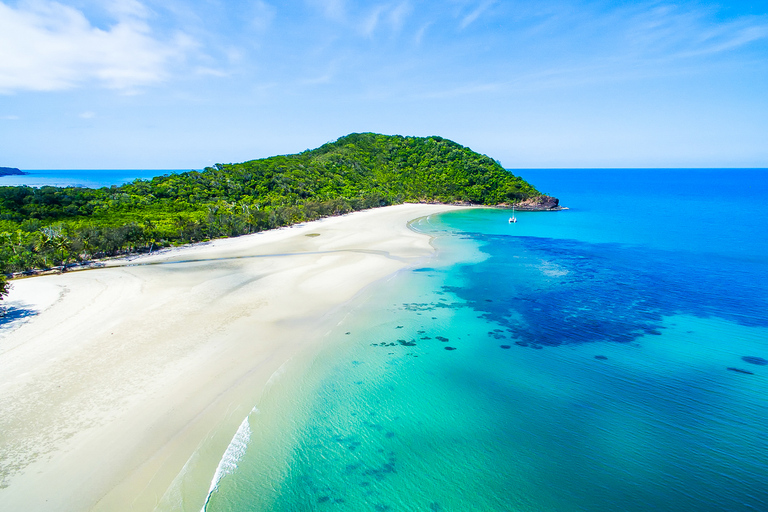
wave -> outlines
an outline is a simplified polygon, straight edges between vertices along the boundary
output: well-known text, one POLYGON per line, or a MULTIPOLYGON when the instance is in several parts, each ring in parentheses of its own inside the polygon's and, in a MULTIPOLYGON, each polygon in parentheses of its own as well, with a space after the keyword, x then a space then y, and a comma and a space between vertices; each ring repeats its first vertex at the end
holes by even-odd
POLYGON ((249 421, 250 415, 260 411, 255 407, 245 418, 239 427, 223 456, 217 468, 211 483, 206 501, 200 512, 205 512, 212 495, 217 488, 222 478, 234 472, 245 453, 252 434, 249 421))

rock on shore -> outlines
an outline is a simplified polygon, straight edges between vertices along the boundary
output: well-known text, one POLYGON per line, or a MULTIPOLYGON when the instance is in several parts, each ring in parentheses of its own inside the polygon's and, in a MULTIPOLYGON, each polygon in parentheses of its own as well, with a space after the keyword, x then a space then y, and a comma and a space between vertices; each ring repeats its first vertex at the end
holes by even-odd
POLYGON ((527 199, 515 205, 515 209, 522 211, 558 211, 564 209, 559 204, 559 199, 551 196, 543 195, 527 199))

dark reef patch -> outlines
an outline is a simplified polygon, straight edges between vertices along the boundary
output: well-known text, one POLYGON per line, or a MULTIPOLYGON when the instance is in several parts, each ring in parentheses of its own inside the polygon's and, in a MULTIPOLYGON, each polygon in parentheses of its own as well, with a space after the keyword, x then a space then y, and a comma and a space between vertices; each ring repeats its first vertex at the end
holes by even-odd
POLYGON ((739 368, 733 367, 728 367, 727 370, 728 370, 739 373, 751 375, 754 375, 754 373, 750 371, 739 368))
POLYGON ((768 365, 768 360, 761 357, 749 356, 743 356, 741 359, 746 362, 752 364, 762 366, 768 365))
POLYGON ((458 271, 462 286, 447 286, 443 288, 480 313, 480 317, 496 323, 501 329, 489 332, 490 337, 502 337, 504 332, 517 340, 516 345, 533 348, 599 342, 631 343, 647 335, 662 336, 664 317, 686 314, 702 318, 717 317, 743 325, 768 327, 768 296, 764 292, 767 283, 750 277, 761 273, 754 271, 745 272, 743 267, 754 263, 741 260, 723 263, 704 254, 671 252, 628 245, 533 237, 467 233, 467 237, 480 242, 482 251, 490 256, 482 262, 461 266, 458 271), (723 301, 721 297, 739 297, 745 300, 723 301))

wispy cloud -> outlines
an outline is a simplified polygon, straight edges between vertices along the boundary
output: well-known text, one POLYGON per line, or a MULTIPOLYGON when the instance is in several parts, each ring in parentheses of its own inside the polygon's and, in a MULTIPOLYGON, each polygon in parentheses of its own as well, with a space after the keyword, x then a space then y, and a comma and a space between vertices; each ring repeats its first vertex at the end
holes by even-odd
POLYGON ((496 0, 485 0, 478 5, 469 13, 464 16, 461 21, 459 27, 462 30, 466 28, 473 23, 483 14, 494 4, 496 3, 496 0))
POLYGON ((390 25, 394 31, 400 31, 405 23, 406 19, 412 12, 413 8, 409 2, 402 2, 391 9, 388 15, 390 25))
POLYGON ((92 111, 87 111, 80 113, 78 117, 82 119, 92 119, 96 117, 96 113, 92 111))
POLYGON ((310 5, 321 11, 326 19, 353 30, 357 35, 370 38, 382 27, 386 27, 393 32, 400 32, 414 8, 409 1, 377 3, 373 5, 366 5, 362 2, 350 7, 342 0, 306 0, 310 5))
POLYGON ((433 23, 429 22, 422 25, 417 31, 414 37, 414 43, 419 46, 422 42, 426 33, 429 28, 433 23))
POLYGON ((375 31, 378 25, 381 18, 382 13, 384 10, 384 6, 377 6, 365 16, 362 20, 359 25, 360 31, 363 35, 367 37, 371 37, 375 31))
POLYGON ((346 6, 344 0, 306 0, 310 5, 321 10, 325 17, 337 21, 343 21, 346 17, 346 6))
POLYGON ((1 116, 0 119, 7 120, 15 121, 20 119, 20 117, 16 115, 3 115, 5 116, 1 116))
POLYGON ((253 5, 253 12, 251 25, 258 30, 264 31, 271 26, 276 14, 276 9, 271 5, 261 0, 256 0, 253 5))
POLYGON ((759 17, 749 16, 727 21, 713 20, 705 10, 685 10, 673 5, 661 5, 642 9, 629 15, 624 23, 624 32, 629 48, 640 54, 655 56, 663 55, 669 58, 688 58, 701 55, 709 55, 734 50, 759 40, 768 38, 768 17, 759 17))
POLYGON ((0 94, 24 90, 51 91, 71 88, 90 82, 96 82, 106 87, 129 92, 168 79, 170 65, 175 61, 182 60, 195 44, 187 37, 179 33, 166 41, 154 36, 147 21, 150 12, 137 0, 116 1, 110 4, 109 12, 114 16, 115 23, 106 30, 94 27, 81 11, 54 1, 38 0, 12 7, 0 2, 0 94))
POLYGON ((221 78, 230 76, 231 74, 230 72, 219 69, 212 68, 206 67, 196 67, 195 70, 195 74, 203 76, 210 76, 217 77, 221 78))
MULTIPOLYGON (((496 95, 512 96, 523 93, 581 88, 597 84, 624 84, 641 80, 688 76, 711 73, 719 61, 734 63, 736 52, 768 43, 768 16, 745 16, 724 20, 706 10, 654 3, 619 7, 603 11, 542 9, 529 11, 513 20, 508 17, 503 20, 508 26, 515 27, 503 41, 512 48, 528 48, 527 53, 498 53, 466 73, 446 75, 435 88, 433 82, 426 82, 422 91, 412 91, 412 98, 439 99, 496 95), (721 54, 722 59, 713 59, 721 54)), ((472 23, 484 12, 479 8, 491 5, 479 4, 463 20, 472 23)))

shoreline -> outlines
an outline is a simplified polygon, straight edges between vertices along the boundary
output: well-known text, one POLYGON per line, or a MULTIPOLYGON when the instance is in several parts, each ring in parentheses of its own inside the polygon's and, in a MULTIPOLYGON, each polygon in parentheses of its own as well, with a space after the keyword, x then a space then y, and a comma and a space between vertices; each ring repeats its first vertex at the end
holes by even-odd
POLYGON ((364 288, 433 254, 429 236, 408 229, 408 220, 461 208, 447 205, 406 204, 332 217, 309 223, 109 262, 100 269, 16 280, 7 305, 30 313, 0 327, 0 431, 4 432, 0 450, 0 505, 23 510, 153 510, 162 500, 170 504, 184 495, 190 503, 176 504, 176 509, 200 511, 223 453, 271 378, 295 355, 315 348, 346 304, 364 288))

